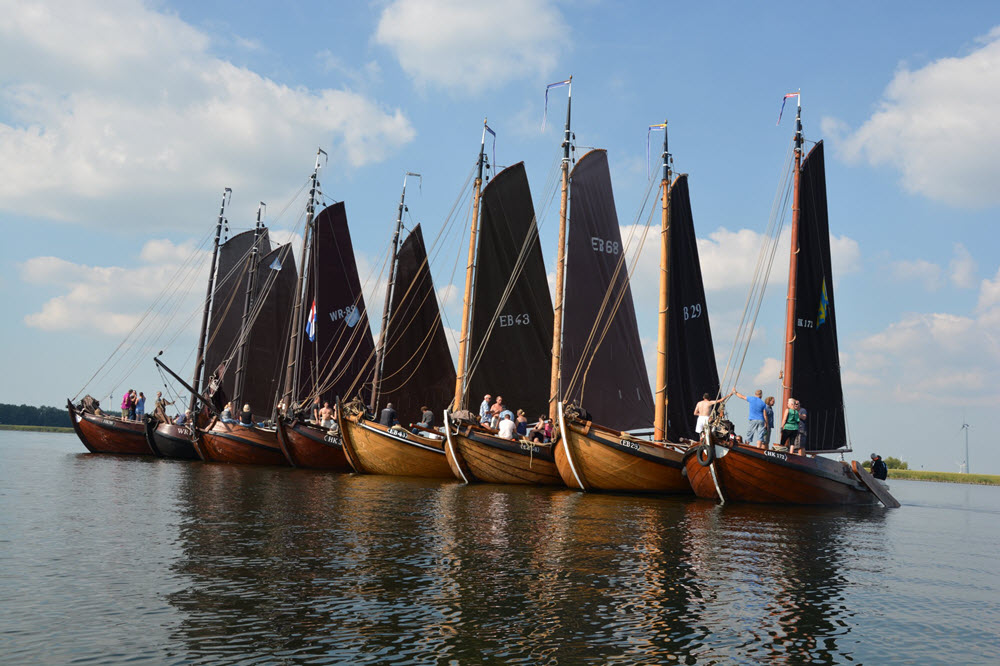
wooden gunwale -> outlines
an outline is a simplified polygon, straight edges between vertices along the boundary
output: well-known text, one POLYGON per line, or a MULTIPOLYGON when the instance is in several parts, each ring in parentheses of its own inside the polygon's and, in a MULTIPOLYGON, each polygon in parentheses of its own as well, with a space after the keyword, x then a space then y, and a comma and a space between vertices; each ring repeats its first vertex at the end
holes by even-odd
POLYGON ((642 492, 672 494, 686 494, 690 492, 689 484, 683 477, 683 453, 672 448, 640 440, 629 440, 625 445, 621 433, 589 422, 567 421, 563 418, 561 422, 560 443, 561 450, 556 451, 556 460, 561 476, 568 486, 583 490, 619 492, 642 492))
POLYGON ((464 464, 463 470, 466 474, 465 482, 475 482, 532 485, 564 485, 556 467, 553 446, 534 443, 527 444, 521 440, 508 440, 493 436, 472 424, 462 424, 452 432, 449 427, 449 456, 453 452, 464 464))
POLYGON ((235 424, 224 424, 214 419, 206 429, 200 429, 201 445, 199 453, 206 461, 217 462, 284 466, 288 464, 283 453, 277 444, 277 431, 263 430, 254 426, 249 427, 235 424), (261 438, 257 441, 245 435, 237 434, 231 430, 225 431, 217 428, 233 428, 238 427, 261 438), (263 440, 273 438, 274 444, 263 440))
POLYGON ((279 446, 288 463, 294 467, 334 470, 347 472, 351 470, 351 466, 346 456, 340 436, 335 436, 335 442, 327 440, 326 429, 296 420, 289 422, 279 417, 277 425, 277 437, 279 446))
POLYGON ((76 410, 71 401, 67 400, 67 407, 74 430, 86 448, 93 453, 132 455, 155 455, 146 438, 145 426, 142 422, 123 421, 117 417, 107 415, 99 416, 76 410), (104 440, 103 444, 93 441, 97 439, 104 440))
POLYGON ((154 420, 150 420, 146 427, 147 441, 157 456, 167 458, 191 460, 198 460, 199 456, 192 442, 191 435, 194 431, 191 427, 165 423, 158 423, 154 420), (188 433, 186 437, 178 433, 178 428, 188 433))
POLYGON ((433 440, 405 431, 399 434, 382 425, 369 422, 355 414, 339 418, 343 447, 348 460, 357 473, 452 479, 454 475, 445 456, 445 439, 433 440))
POLYGON ((764 450, 742 445, 730 446, 715 443, 715 455, 711 466, 704 466, 698 461, 696 448, 685 454, 685 464, 692 487, 698 496, 707 499, 719 499, 721 494, 725 501, 742 501, 754 503, 815 504, 872 504, 878 499, 855 475, 847 463, 816 457, 764 450))

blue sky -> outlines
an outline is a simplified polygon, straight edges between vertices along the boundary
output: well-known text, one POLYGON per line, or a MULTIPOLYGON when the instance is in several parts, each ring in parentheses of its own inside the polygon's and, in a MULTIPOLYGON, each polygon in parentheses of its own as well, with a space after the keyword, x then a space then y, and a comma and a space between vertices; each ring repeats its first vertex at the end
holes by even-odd
MULTIPOLYGON (((544 85, 573 74, 573 127, 581 156, 588 145, 608 149, 621 225, 634 225, 646 190, 646 127, 667 118, 676 170, 688 173, 717 352, 726 362, 790 139, 791 117, 775 127, 781 95, 801 88, 806 138, 825 140, 838 317, 850 433, 857 452, 900 456, 917 468, 955 470, 963 456, 962 419, 971 423, 972 471, 1000 474, 1000 454, 986 436, 1000 409, 1000 262, 996 235, 1000 174, 1000 12, 994 3, 963 3, 960 11, 932 2, 836 3, 575 3, 524 0, 496 3, 387 1, 364 3, 167 2, 41 3, 0 0, 0 280, 6 310, 0 335, 1 402, 57 405, 79 391, 213 226, 222 187, 234 188, 228 217, 234 231, 251 226, 258 201, 267 201, 267 220, 278 238, 293 238, 304 204, 301 192, 319 145, 331 155, 321 177, 326 197, 345 201, 364 280, 379 265, 393 222, 404 171, 420 172, 423 182, 408 189, 409 225, 421 222, 429 240, 438 235, 475 161, 484 116, 497 132, 496 161, 500 166, 525 161, 535 199, 549 271, 553 265, 557 207, 544 206, 547 179, 558 157, 565 94, 553 93, 548 128, 541 130, 544 85)), ((194 272, 179 292, 176 312, 158 314, 165 335, 86 389, 100 396, 132 386, 153 393, 161 383, 148 357, 160 348, 176 366, 190 360, 202 277, 194 272)), ((779 259, 738 387, 776 393, 783 313, 785 257, 779 259)), ((433 270, 451 328, 460 323, 456 298, 465 211, 462 207, 436 248, 433 270)), ((655 247, 640 255, 635 292, 646 355, 655 345, 655 247)))

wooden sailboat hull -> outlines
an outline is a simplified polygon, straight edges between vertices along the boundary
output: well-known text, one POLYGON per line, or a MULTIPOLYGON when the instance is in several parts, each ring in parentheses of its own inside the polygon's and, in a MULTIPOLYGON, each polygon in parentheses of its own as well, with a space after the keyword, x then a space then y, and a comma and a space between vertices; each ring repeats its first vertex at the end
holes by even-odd
POLYGON ((806 456, 754 448, 741 445, 727 446, 715 443, 711 461, 702 446, 692 448, 685 456, 687 475, 695 494, 700 498, 738 502, 813 505, 851 505, 876 503, 878 499, 858 478, 847 463, 816 456, 806 456))
POLYGON ((622 439, 620 433, 588 422, 566 421, 560 413, 561 424, 559 445, 556 452, 556 463, 565 485, 578 489, 592 491, 676 494, 691 494, 691 488, 683 473, 683 454, 676 450, 649 442, 622 439))
POLYGON ((339 435, 330 434, 327 429, 297 420, 289 422, 279 417, 277 427, 277 436, 279 445, 288 463, 295 467, 348 472, 352 469, 348 461, 339 435))
POLYGON ((502 439, 470 424, 465 424, 455 429, 448 426, 446 452, 449 464, 456 477, 468 484, 473 482, 531 485, 564 485, 557 469, 551 446, 502 439))
POLYGON ((146 425, 146 434, 147 442, 156 456, 168 458, 191 460, 198 460, 199 456, 192 441, 193 435, 192 429, 187 426, 180 426, 169 423, 159 423, 152 419, 148 419, 146 425))
POLYGON ((115 417, 94 415, 76 410, 71 401, 67 401, 67 406, 74 431, 88 450, 93 453, 136 455, 155 455, 146 439, 144 422, 136 421, 128 421, 115 417))
POLYGON ((289 465, 278 444, 276 431, 272 430, 226 423, 216 420, 206 429, 200 431, 199 453, 206 462, 215 462, 283 466, 289 465))
POLYGON ((397 429, 391 429, 351 414, 340 418, 340 428, 344 451, 354 471, 361 474, 369 474, 450 479, 454 478, 445 455, 444 440, 434 440, 397 429))

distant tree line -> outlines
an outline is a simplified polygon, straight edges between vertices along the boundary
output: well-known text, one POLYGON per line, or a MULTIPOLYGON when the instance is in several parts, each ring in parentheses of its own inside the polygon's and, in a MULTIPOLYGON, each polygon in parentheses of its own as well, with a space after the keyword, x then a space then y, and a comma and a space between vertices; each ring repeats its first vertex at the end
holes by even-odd
POLYGON ((0 403, 0 424, 7 425, 21 425, 59 427, 68 427, 70 423, 68 414, 65 408, 60 408, 45 406, 38 407, 26 405, 17 405, 0 403))

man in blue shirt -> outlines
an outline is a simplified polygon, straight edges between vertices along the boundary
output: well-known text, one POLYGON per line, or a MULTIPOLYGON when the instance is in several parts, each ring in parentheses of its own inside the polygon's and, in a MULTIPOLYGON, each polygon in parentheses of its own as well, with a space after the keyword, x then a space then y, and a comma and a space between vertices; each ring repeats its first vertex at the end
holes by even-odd
POLYGON ((738 397, 747 401, 749 406, 749 426, 746 439, 746 443, 755 445, 759 448, 763 448, 764 444, 763 442, 767 426, 765 407, 765 403, 762 398, 762 390, 759 389, 755 391, 754 396, 748 397, 737 391, 735 393, 738 397))
POLYGON ((492 396, 490 394, 486 394, 483 401, 480 406, 479 413, 480 423, 488 425, 491 417, 491 400, 492 396))

